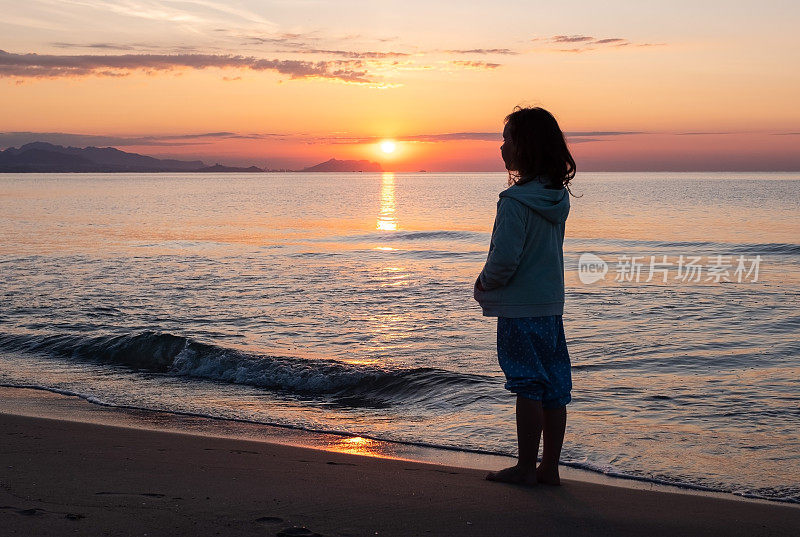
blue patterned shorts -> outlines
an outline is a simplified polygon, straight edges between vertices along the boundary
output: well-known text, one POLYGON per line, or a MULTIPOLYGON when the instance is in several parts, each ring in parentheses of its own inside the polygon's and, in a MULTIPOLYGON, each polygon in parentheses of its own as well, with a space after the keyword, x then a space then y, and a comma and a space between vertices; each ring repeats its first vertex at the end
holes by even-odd
POLYGON ((542 401, 543 408, 558 408, 564 406, 571 401, 571 365, 566 343, 561 314, 551 316, 516 318, 498 317, 497 332, 497 347, 499 363, 506 377, 505 389, 527 398, 542 401))

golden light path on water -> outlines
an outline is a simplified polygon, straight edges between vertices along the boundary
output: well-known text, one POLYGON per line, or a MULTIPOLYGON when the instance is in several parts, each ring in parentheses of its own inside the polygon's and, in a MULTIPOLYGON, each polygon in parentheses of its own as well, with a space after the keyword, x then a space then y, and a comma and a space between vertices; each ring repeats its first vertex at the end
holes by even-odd
POLYGON ((395 178, 394 173, 388 172, 382 174, 381 193, 381 201, 380 210, 377 222, 376 229, 383 231, 397 231, 397 221, 395 217, 395 178))
MULTIPOLYGON (((370 331, 376 339, 377 345, 373 346, 373 351, 387 352, 397 348, 409 346, 401 343, 413 325, 413 321, 408 314, 399 315, 384 313, 378 313, 369 317, 366 321, 370 331)), ((390 172, 384 172, 381 176, 380 206, 375 230, 387 232, 393 232, 398 231, 398 221, 396 217, 395 182, 395 174, 390 172)), ((390 264, 379 269, 375 273, 376 278, 380 281, 380 287, 405 287, 409 285, 409 274, 405 267, 390 264)), ((373 249, 381 251, 395 251, 395 248, 385 245, 380 245, 373 249)), ((362 360, 354 360, 347 359, 347 363, 368 363, 362 360)))

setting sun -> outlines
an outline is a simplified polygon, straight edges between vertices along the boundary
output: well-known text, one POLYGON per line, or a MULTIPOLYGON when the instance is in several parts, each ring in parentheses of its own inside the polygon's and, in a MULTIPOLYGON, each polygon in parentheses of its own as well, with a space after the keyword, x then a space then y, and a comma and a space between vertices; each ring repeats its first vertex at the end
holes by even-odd
POLYGON ((381 150, 385 153, 392 153, 395 151, 396 147, 396 143, 390 140, 387 140, 380 143, 381 150))

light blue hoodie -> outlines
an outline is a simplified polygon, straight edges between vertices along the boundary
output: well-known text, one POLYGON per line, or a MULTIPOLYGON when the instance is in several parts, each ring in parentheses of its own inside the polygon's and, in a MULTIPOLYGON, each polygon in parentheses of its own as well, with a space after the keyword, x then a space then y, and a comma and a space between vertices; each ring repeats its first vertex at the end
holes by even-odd
POLYGON ((547 189, 544 184, 535 178, 521 185, 514 185, 500 193, 487 261, 478 279, 483 287, 483 291, 477 290, 477 280, 473 295, 482 307, 484 316, 515 317, 533 317, 563 314, 564 298, 564 279, 563 246, 566 220, 570 209, 569 194, 566 189, 547 189))

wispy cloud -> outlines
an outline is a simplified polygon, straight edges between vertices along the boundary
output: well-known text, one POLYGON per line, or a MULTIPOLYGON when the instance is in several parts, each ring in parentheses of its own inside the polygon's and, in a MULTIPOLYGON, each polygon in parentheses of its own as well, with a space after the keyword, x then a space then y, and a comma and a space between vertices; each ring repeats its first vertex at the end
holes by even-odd
MULTIPOLYGON (((387 51, 366 51, 324 48, 317 48, 306 42, 296 39, 302 34, 284 34, 276 37, 251 37, 246 44, 262 44, 267 43, 281 45, 270 52, 281 54, 321 55, 332 57, 340 57, 352 59, 376 59, 399 58, 411 56, 411 52, 387 51)), ((196 53, 200 52, 197 47, 189 46, 175 46, 163 47, 145 43, 89 43, 51 42, 51 46, 64 49, 80 49, 111 50, 164 53, 172 53, 179 52, 188 53, 192 52, 196 53)))
POLYGON ((698 136, 696 135, 705 136, 730 135, 755 134, 768 134, 772 136, 793 136, 800 135, 800 132, 793 132, 789 131, 783 132, 775 132, 765 133, 762 131, 753 130, 749 131, 707 131, 685 132, 677 132, 672 134, 679 136, 698 136))
POLYGON ((134 71, 168 71, 180 69, 203 69, 210 68, 233 69, 247 69, 255 71, 274 71, 288 76, 293 79, 310 78, 332 79, 351 83, 368 84, 376 83, 357 61, 312 61, 265 59, 250 56, 203 54, 135 54, 111 55, 64 55, 16 54, 0 50, 0 77, 39 78, 97 76, 124 76, 134 71))
POLYGON ((451 54, 458 54, 491 55, 516 55, 520 52, 507 48, 477 48, 473 49, 455 49, 443 50, 443 52, 451 54))
POLYGON ((557 35, 546 38, 535 38, 531 41, 542 43, 548 47, 559 52, 578 53, 604 48, 623 47, 647 47, 664 46, 666 43, 635 43, 625 38, 619 37, 611 37, 601 38, 579 34, 574 35, 557 35))
POLYGON ((411 53, 401 52, 354 51, 342 50, 318 49, 309 49, 289 50, 279 51, 281 52, 307 54, 319 54, 329 56, 334 56, 357 59, 378 59, 408 57, 411 53))
POLYGON ((210 46, 199 47, 190 45, 173 45, 167 46, 150 43, 133 42, 131 43, 114 43, 108 42, 86 43, 58 42, 50 42, 50 46, 61 49, 77 49, 106 50, 110 51, 114 50, 140 53, 163 54, 195 54, 208 53, 212 51, 221 51, 226 52, 230 49, 210 46))
POLYGON ((698 131, 696 132, 678 132, 673 134, 680 136, 687 136, 708 135, 721 135, 736 134, 732 132, 716 131, 698 131))
POLYGON ((289 47, 293 49, 305 50, 309 48, 316 47, 320 39, 316 36, 310 33, 305 34, 299 33, 275 33, 255 35, 238 35, 222 28, 215 30, 223 34, 228 34, 229 38, 238 40, 241 45, 250 46, 261 46, 265 45, 276 46, 289 47))
POLYGON ((138 49, 133 45, 128 45, 109 43, 94 43, 80 44, 64 42, 52 42, 51 46, 64 49, 79 48, 83 48, 107 50, 127 50, 129 51, 138 49))
POLYGON ((597 39, 592 42, 595 44, 601 45, 606 44, 613 44, 623 46, 628 45, 631 43, 625 39, 619 38, 606 38, 602 39, 597 39))
MULTIPOLYGON (((401 51, 372 51, 350 50, 339 48, 325 48, 318 45, 322 40, 331 41, 330 37, 325 39, 313 32, 306 33, 283 33, 264 35, 243 35, 238 37, 243 45, 268 45, 279 46, 274 52, 302 54, 316 54, 354 58, 374 59, 407 57, 417 55, 437 54, 482 56, 489 55, 516 55, 520 52, 507 48, 440 49, 424 50, 417 49, 401 51)), ((359 36, 346 36, 340 39, 333 39, 332 41, 339 44, 346 44, 351 37, 361 37, 359 36)), ((370 40, 383 42, 394 39, 385 39, 374 38, 370 40)), ((227 31, 223 29, 218 30, 222 33, 227 31)))
POLYGON ((582 35, 574 35, 570 36, 566 35, 558 35, 551 38, 550 37, 550 41, 556 43, 579 43, 595 41, 593 37, 582 35))
POLYGON ((55 4, 69 4, 98 11, 106 11, 119 15, 135 18, 172 23, 201 23, 206 24, 223 20, 232 20, 240 22, 265 26, 274 26, 274 23, 255 13, 246 9, 234 6, 227 2, 217 2, 208 0, 62 0, 48 0, 55 4))
MULTIPOLYGON (((31 79, 99 76, 104 77, 124 77, 136 72, 154 73, 187 70, 200 70, 212 68, 231 70, 271 71, 286 75, 293 79, 325 79, 380 88, 398 87, 398 83, 389 84, 385 78, 389 73, 413 70, 450 70, 454 67, 465 70, 494 70, 501 67, 501 63, 472 59, 442 60, 431 63, 420 62, 412 57, 417 53, 394 51, 363 51, 301 47, 276 52, 284 58, 262 58, 251 55, 199 53, 193 50, 166 53, 154 47, 155 52, 140 52, 136 47, 148 45, 101 42, 82 44, 67 42, 55 42, 54 46, 62 48, 86 48, 100 51, 104 50, 137 51, 124 54, 59 54, 13 53, 0 50, 0 78, 14 78, 18 84, 31 79), (320 55, 314 60, 296 54, 320 55)), ((241 75, 225 75, 220 77, 226 81, 239 80, 241 75)), ((493 49, 473 49, 477 51, 493 49)))
POLYGON ((455 64, 454 65, 470 69, 483 70, 492 70, 496 69, 501 66, 501 64, 481 61, 454 60, 449 63, 455 64))

